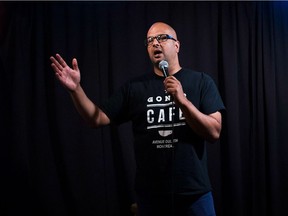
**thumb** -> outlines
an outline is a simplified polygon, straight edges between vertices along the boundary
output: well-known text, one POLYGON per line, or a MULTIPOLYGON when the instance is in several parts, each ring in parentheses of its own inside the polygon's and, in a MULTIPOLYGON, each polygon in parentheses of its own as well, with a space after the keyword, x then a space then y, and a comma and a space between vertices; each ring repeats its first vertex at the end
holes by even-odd
POLYGON ((77 60, 76 58, 73 58, 72 63, 73 69, 77 71, 79 71, 77 60))

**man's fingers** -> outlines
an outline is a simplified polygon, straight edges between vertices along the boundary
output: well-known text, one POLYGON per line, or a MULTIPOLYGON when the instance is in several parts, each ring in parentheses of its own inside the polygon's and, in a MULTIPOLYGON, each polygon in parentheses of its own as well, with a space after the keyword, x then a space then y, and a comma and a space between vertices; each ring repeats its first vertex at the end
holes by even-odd
POLYGON ((73 69, 77 71, 79 71, 77 60, 76 58, 73 58, 72 63, 73 69))
POLYGON ((51 66, 55 73, 57 75, 61 76, 61 70, 53 63, 52 62, 51 66))
POLYGON ((177 84, 178 82, 178 80, 173 76, 169 76, 164 80, 164 84, 166 85, 177 84))
POLYGON ((63 68, 59 62, 52 56, 51 55, 50 59, 52 62, 51 66, 52 66, 55 71, 56 68, 61 71, 63 70, 63 68), (54 64, 54 68, 53 66, 54 64))
POLYGON ((63 58, 58 54, 56 54, 56 57, 61 66, 62 68, 63 66, 63 68, 67 66, 67 65, 63 58))

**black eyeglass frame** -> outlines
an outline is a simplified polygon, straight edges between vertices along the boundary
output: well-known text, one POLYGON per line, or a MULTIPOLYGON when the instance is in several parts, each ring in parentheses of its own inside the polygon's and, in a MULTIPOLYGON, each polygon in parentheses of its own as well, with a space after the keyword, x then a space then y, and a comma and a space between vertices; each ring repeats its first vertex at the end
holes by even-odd
POLYGON ((169 39, 173 39, 171 40, 178 41, 170 35, 169 34, 160 34, 156 36, 153 36, 149 37, 144 40, 144 45, 147 46, 151 45, 153 42, 155 38, 158 42, 159 43, 161 43, 167 41, 169 39), (165 35, 167 37, 163 39, 160 38, 165 35), (147 41, 149 40, 150 42, 147 41))

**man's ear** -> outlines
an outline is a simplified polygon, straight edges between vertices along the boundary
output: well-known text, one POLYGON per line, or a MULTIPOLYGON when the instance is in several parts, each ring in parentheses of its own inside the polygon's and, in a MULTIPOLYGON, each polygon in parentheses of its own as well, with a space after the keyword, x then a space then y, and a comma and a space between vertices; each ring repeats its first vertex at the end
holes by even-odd
POLYGON ((177 40, 175 43, 176 49, 177 49, 177 53, 181 52, 180 51, 180 41, 177 40))

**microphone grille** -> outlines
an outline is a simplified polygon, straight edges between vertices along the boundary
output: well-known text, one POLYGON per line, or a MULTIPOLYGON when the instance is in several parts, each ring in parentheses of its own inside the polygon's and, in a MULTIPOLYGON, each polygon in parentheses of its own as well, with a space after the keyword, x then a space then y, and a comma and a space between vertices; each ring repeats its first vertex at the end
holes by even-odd
POLYGON ((167 61, 163 60, 159 62, 159 67, 161 70, 164 66, 164 68, 168 68, 169 65, 167 61))

